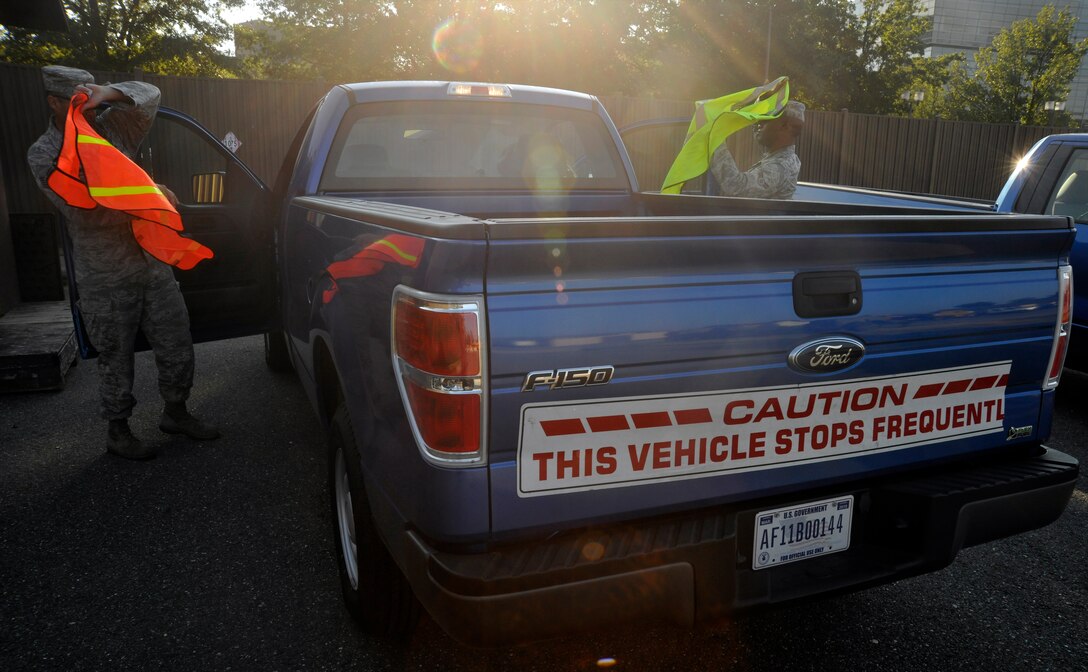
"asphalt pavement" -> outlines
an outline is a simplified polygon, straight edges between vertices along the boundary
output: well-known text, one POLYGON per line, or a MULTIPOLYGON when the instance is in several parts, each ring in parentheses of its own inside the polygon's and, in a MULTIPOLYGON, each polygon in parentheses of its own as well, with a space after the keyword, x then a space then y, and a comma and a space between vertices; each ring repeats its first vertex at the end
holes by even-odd
MULTIPOLYGON (((105 424, 96 415, 96 374, 90 361, 73 368, 64 391, 0 396, 0 670, 433 670, 437 671, 508 670, 738 670, 748 672, 792 670, 908 671, 1088 670, 1088 478, 1083 472, 1069 508, 1059 521, 1039 531, 964 550, 951 567, 933 574, 837 598, 797 604, 691 630, 667 626, 628 626, 537 644, 490 650, 463 649, 426 618, 405 647, 392 647, 359 632, 341 605, 334 558, 323 433, 294 374, 276 374, 265 369, 261 339, 249 338, 197 346, 197 381, 190 408, 220 425, 223 439, 203 443, 163 434, 157 428, 159 406, 152 357, 139 355, 134 432, 160 448, 160 458, 148 463, 130 463, 104 454, 105 424)), ((1088 376, 1067 371, 1061 386, 1051 446, 1088 462, 1088 376)))

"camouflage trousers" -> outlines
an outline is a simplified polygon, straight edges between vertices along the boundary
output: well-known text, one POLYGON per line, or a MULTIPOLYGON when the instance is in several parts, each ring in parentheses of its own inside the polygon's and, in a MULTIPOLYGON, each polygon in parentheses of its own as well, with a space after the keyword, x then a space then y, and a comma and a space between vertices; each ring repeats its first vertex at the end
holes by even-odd
POLYGON ((135 283, 87 291, 81 288, 80 310, 93 346, 98 350, 99 387, 102 418, 111 419, 129 418, 136 401, 132 393, 135 364, 134 348, 138 331, 142 331, 153 350, 157 367, 160 393, 165 402, 183 402, 188 398, 194 375, 194 356, 187 308, 172 275, 154 279, 148 283, 135 283))

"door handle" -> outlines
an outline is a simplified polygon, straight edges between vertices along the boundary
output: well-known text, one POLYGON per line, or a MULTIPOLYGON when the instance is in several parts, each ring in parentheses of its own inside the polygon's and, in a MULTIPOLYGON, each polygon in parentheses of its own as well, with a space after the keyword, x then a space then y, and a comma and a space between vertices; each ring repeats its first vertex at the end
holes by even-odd
POLYGON ((793 301, 795 311, 799 317, 818 317, 841 316, 857 314, 862 306, 862 287, 859 274, 853 271, 832 271, 800 273, 795 276, 793 282, 793 301))

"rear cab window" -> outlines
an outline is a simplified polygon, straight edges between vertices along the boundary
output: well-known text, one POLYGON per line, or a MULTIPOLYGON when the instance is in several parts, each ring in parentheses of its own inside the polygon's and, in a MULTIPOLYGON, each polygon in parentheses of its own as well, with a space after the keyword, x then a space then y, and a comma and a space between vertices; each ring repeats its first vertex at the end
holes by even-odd
POLYGON ((490 190, 614 190, 628 187, 622 162, 603 120, 592 112, 559 107, 485 101, 412 101, 358 104, 350 110, 339 128, 320 185, 321 192, 342 192, 433 189, 490 190))

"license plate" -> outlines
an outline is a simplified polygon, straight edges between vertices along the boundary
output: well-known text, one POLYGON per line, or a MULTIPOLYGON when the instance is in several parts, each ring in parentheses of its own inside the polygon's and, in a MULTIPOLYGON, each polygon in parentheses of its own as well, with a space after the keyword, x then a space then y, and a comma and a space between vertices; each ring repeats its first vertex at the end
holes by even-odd
POLYGON ((758 570, 847 550, 849 546, 854 498, 850 495, 842 497, 786 507, 758 513, 755 518, 753 569, 758 570))

